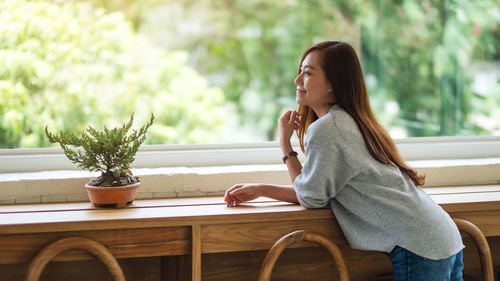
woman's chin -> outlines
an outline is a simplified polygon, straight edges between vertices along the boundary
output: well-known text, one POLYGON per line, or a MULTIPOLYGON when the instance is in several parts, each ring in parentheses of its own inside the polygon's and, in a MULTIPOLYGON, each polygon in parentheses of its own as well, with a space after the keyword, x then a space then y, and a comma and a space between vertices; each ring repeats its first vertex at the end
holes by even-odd
POLYGON ((296 103, 300 106, 304 106, 306 105, 304 99, 299 96, 297 96, 296 99, 296 103))

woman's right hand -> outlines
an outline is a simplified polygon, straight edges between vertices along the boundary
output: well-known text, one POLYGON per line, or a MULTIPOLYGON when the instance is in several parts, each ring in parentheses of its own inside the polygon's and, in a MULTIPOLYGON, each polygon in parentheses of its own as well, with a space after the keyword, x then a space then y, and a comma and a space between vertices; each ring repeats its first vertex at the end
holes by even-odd
POLYGON ((294 110, 288 110, 280 117, 278 122, 279 132, 279 138, 280 144, 284 144, 282 143, 285 142, 289 141, 294 131, 294 130, 298 130, 300 127, 300 120, 299 118, 300 114, 298 111, 294 110))
POLYGON ((228 189, 225 194, 224 200, 228 207, 233 207, 238 205, 241 203, 249 201, 256 199, 262 195, 261 186, 260 184, 237 184, 228 189))

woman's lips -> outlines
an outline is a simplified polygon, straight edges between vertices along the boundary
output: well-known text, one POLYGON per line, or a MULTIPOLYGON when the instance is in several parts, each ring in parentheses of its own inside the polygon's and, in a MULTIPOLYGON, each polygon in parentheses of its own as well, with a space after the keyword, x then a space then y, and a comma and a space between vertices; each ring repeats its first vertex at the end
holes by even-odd
POLYGON ((296 92, 297 95, 305 95, 306 91, 297 89, 296 92))

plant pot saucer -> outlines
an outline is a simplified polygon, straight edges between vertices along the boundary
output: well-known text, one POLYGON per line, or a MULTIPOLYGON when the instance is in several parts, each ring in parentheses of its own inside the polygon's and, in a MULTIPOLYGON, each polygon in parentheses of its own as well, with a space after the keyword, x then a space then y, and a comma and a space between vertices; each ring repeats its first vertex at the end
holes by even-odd
POLYGON ((137 188, 141 185, 141 181, 130 185, 123 186, 103 187, 93 186, 86 184, 85 185, 89 198, 93 205, 99 207, 109 207, 122 208, 127 206, 131 204, 135 199, 137 192, 137 188))

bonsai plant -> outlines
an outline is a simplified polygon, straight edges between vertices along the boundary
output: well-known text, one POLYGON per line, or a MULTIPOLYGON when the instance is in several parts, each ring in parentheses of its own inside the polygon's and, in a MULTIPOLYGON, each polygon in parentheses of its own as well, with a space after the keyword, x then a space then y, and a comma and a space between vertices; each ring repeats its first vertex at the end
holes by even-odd
POLYGON ((150 120, 138 130, 131 129, 134 115, 132 114, 128 122, 117 128, 109 129, 106 127, 101 131, 96 130, 93 126, 88 126, 85 132, 78 134, 67 132, 50 133, 46 125, 45 133, 51 143, 59 143, 67 158, 81 168, 91 171, 97 171, 101 172, 100 176, 93 178, 86 184, 86 188, 91 201, 95 206, 102 206, 113 205, 118 207, 122 207, 131 203, 135 198, 137 188, 140 184, 138 177, 134 177, 129 169, 141 144, 146 140, 146 132, 153 123, 154 119, 154 115, 152 113, 150 120), (100 196, 105 196, 102 198, 97 198, 100 196))

